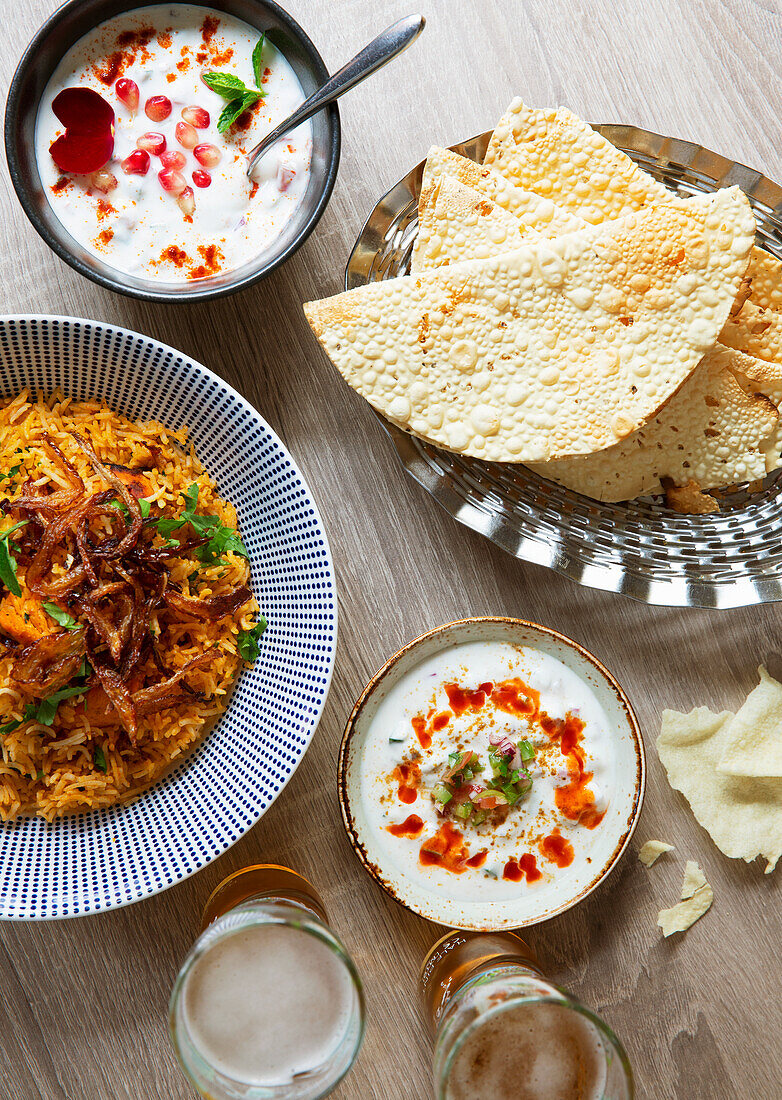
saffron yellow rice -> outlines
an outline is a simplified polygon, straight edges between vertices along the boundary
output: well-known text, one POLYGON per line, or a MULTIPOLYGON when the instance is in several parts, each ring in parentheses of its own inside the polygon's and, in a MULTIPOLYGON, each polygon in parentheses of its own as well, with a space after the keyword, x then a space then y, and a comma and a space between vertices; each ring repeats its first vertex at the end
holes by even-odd
MULTIPOLYGON (((0 646, 0 727, 18 720, 22 724, 0 738, 0 820, 35 814, 51 820, 64 813, 104 808, 136 795, 156 780, 197 741, 226 707, 232 683, 243 661, 237 651, 237 635, 254 626, 259 605, 253 600, 219 622, 202 621, 178 612, 174 626, 170 612, 152 614, 151 629, 158 634, 157 614, 167 622, 157 650, 171 675, 195 656, 216 645, 220 654, 209 666, 194 670, 186 682, 205 697, 141 718, 135 745, 127 737, 107 738, 105 729, 90 725, 82 695, 61 701, 51 727, 22 718, 28 698, 12 678, 13 653, 0 646), (105 772, 95 765, 95 752, 100 747, 106 760, 105 772)), ((60 394, 34 398, 26 390, 12 399, 0 399, 0 476, 21 463, 17 476, 0 480, 0 497, 14 501, 26 479, 68 487, 39 442, 46 431, 76 469, 91 492, 107 488, 68 433, 75 431, 88 440, 101 462, 141 467, 152 489, 143 495, 152 501, 150 516, 181 513, 183 494, 193 482, 199 486, 198 512, 217 516, 224 526, 237 529, 236 509, 220 498, 215 485, 187 443, 187 428, 172 431, 157 422, 135 423, 96 401, 77 402, 60 394)), ((216 597, 249 582, 249 562, 230 551, 212 564, 195 564, 192 557, 170 559, 171 578, 187 596, 216 597)), ((25 588, 22 564, 18 568, 23 613, 33 622, 47 621, 47 629, 60 629, 41 610, 39 601, 25 588)), ((161 678, 150 656, 144 669, 153 684, 161 678)), ((0 534, 12 525, 12 518, 0 515, 0 534)), ((67 562, 55 562, 53 576, 67 572, 67 562)), ((0 585, 0 598, 9 596, 0 585)))

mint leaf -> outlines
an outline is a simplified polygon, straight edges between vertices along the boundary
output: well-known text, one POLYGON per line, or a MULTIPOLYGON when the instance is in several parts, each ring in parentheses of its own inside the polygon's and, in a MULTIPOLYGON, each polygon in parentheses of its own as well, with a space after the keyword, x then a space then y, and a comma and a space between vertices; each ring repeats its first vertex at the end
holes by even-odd
POLYGON ((254 627, 248 631, 240 631, 237 637, 237 647, 240 654, 245 661, 252 663, 257 659, 260 651, 260 639, 267 626, 267 620, 262 616, 254 627))
POLYGON ((247 91, 244 82, 233 74, 215 71, 211 71, 202 74, 201 79, 209 88, 225 98, 231 100, 241 96, 247 91))
POLYGON ((0 726, 0 736, 3 736, 16 730, 22 723, 20 720, 12 720, 0 726))
POLYGON ((95 766, 100 772, 107 773, 107 761, 103 750, 101 746, 95 746, 93 757, 95 766))
POLYGON ((66 629, 74 631, 80 629, 78 622, 69 614, 61 609, 56 604, 49 602, 45 602, 41 605, 47 613, 60 625, 66 629))
POLYGON ((218 132, 226 133, 242 114, 262 97, 264 93, 258 91, 245 89, 244 93, 241 97, 231 100, 223 109, 218 119, 217 126, 218 132))
POLYGON ((252 54, 252 62, 253 70, 256 86, 260 88, 262 81, 263 73, 262 56, 266 38, 266 33, 262 34, 255 47, 252 54))

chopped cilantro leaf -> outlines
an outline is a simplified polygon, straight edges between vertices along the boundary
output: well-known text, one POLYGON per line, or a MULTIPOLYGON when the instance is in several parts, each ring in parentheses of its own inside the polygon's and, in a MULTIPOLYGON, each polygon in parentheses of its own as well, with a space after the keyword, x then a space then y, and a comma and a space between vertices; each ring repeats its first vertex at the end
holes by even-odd
POLYGON ((254 627, 248 631, 240 631, 237 638, 237 647, 240 654, 244 660, 251 663, 257 659, 260 651, 260 639, 267 626, 267 620, 262 616, 254 627))
POLYGON ((54 603, 45 601, 42 605, 45 611, 60 625, 69 630, 73 631, 81 629, 78 622, 69 614, 61 609, 54 603))
POLYGON ((16 730, 22 723, 20 720, 12 720, 0 726, 0 736, 3 736, 16 730))
POLYGON ((9 543, 9 537, 12 533, 26 525, 30 521, 24 520, 15 524, 0 534, 0 581, 14 596, 21 597, 21 589, 17 577, 17 562, 11 551, 9 543))
POLYGON ((180 545, 179 540, 170 538, 174 532, 189 524, 198 537, 210 539, 205 545, 196 549, 195 554, 202 562, 208 564, 229 552, 248 558, 248 553, 238 533, 231 528, 223 526, 217 516, 197 514, 196 509, 198 505, 199 488, 197 483, 192 483, 184 494, 185 508, 178 518, 162 518, 153 522, 161 536, 169 540, 169 545, 180 545))
POLYGON ((94 750, 93 757, 95 766, 100 772, 107 773, 107 761, 102 747, 99 744, 94 750))

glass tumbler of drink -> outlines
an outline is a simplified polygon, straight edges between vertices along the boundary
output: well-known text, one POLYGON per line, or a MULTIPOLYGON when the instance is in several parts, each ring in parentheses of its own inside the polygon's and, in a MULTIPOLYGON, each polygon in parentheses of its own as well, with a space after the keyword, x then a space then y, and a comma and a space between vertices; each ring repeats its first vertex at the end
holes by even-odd
POLYGON ((494 1100, 632 1100, 634 1093, 632 1073, 624 1047, 602 1019, 544 977, 529 947, 515 933, 476 933, 453 931, 437 942, 426 957, 421 974, 421 987, 428 1018, 435 1037, 434 1088, 436 1100, 474 1100, 478 1097, 494 1100))
POLYGON ((352 1066, 363 1039, 364 1002, 361 982, 352 959, 328 924, 322 899, 308 881, 291 869, 270 865, 259 865, 242 869, 221 882, 206 903, 201 934, 176 979, 169 1007, 169 1030, 181 1065, 195 1087, 211 1100, 311 1100, 327 1096, 352 1066))

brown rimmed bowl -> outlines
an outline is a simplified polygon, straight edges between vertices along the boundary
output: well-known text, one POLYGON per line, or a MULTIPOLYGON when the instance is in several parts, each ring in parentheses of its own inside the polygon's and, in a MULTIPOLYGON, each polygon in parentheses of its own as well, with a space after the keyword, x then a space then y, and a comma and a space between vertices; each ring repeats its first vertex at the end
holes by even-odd
POLYGON ((480 617, 456 621, 427 632, 404 646, 376 673, 361 694, 347 722, 339 754, 338 789, 343 820, 353 849, 369 874, 394 899, 420 916, 453 927, 475 930, 495 930, 535 925, 567 910, 588 896, 616 867, 631 838, 641 810, 645 786, 645 754, 638 723, 627 696, 611 673, 583 646, 552 629, 519 619, 492 617, 480 617), (371 826, 364 811, 361 795, 361 766, 368 732, 379 705, 394 686, 423 661, 458 644, 482 641, 501 642, 538 649, 558 659, 590 685, 607 716, 615 755, 613 793, 605 816, 597 831, 589 859, 580 860, 550 881, 532 888, 520 882, 518 896, 498 901, 466 901, 448 896, 411 879, 389 856, 379 841, 379 830, 371 826))

